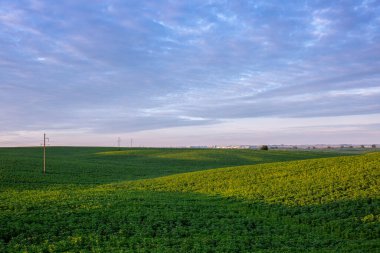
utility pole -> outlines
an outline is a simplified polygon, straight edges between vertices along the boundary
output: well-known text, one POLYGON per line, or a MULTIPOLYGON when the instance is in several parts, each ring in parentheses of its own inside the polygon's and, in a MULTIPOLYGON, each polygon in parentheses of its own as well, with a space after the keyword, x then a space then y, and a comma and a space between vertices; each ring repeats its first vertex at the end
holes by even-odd
POLYGON ((120 152, 121 139, 122 138, 118 137, 118 149, 120 152))
POLYGON ((46 133, 44 133, 44 137, 43 150, 43 173, 45 176, 46 172, 46 138, 49 142, 49 138, 46 137, 46 133))
POLYGON ((131 137, 130 144, 131 149, 133 145, 133 139, 131 137))

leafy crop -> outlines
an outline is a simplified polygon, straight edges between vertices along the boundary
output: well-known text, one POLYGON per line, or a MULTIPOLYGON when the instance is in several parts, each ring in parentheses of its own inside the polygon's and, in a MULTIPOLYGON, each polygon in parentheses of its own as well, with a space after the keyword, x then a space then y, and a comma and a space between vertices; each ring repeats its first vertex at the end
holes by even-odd
POLYGON ((127 149, 118 151, 107 148, 49 148, 48 173, 44 177, 41 172, 40 149, 23 148, 19 149, 0 149, 0 252, 327 252, 375 252, 379 249, 380 221, 379 175, 380 169, 380 152, 356 156, 314 159, 341 155, 333 152, 226 150, 127 149))
POLYGON ((380 153, 372 153, 366 155, 350 157, 345 157, 286 162, 234 167, 187 173, 152 179, 132 182, 123 185, 126 187, 141 190, 186 192, 193 192, 260 201, 293 205, 299 205, 322 204, 338 200, 352 200, 364 198, 374 198, 380 195, 380 153))
POLYGON ((230 150, 196 149, 124 149, 117 151, 112 148, 52 147, 47 149, 47 175, 42 175, 42 148, 0 148, 0 190, 5 188, 16 189, 35 189, 57 187, 68 185, 75 185, 79 187, 84 187, 120 181, 150 178, 186 172, 241 165, 265 163, 277 161, 286 161, 343 155, 343 154, 330 152, 274 151, 265 152, 253 150, 230 150))

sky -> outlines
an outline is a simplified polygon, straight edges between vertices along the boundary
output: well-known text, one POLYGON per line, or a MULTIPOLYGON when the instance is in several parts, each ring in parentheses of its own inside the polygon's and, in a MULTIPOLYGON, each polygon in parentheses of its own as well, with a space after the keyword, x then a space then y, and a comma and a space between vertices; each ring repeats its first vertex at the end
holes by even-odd
POLYGON ((110 0, 65 0, 61 1, 19 0, 0 0, 0 146, 40 146, 44 131, 50 137, 50 145, 115 146, 120 136, 122 146, 129 146, 132 138, 134 146, 242 145, 281 144, 297 144, 380 143, 380 0, 344 0, 340 1, 296 0, 292 1, 272 0, 243 1, 209 0, 176 1, 110 0))

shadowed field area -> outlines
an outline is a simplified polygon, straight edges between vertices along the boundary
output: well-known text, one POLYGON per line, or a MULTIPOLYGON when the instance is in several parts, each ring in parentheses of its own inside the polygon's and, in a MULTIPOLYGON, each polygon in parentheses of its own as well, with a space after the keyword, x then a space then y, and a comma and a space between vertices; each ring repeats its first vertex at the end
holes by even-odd
POLYGON ((119 151, 115 148, 55 147, 47 148, 47 175, 42 175, 42 147, 35 148, 0 148, 0 188, 24 188, 33 189, 43 187, 61 186, 68 184, 74 184, 78 186, 85 186, 129 180, 150 178, 186 172, 216 168, 283 161, 288 161, 324 157, 329 157, 345 155, 344 153, 330 152, 286 151, 229 150, 199 149, 161 149, 157 148, 145 149, 123 149, 119 151))

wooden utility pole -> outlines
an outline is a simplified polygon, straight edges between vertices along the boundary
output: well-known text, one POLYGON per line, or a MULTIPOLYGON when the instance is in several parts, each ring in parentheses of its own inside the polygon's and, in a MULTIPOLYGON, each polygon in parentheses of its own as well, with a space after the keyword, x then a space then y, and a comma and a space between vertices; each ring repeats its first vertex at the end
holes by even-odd
POLYGON ((118 137, 118 149, 120 152, 121 144, 121 139, 122 138, 118 137))
POLYGON ((46 133, 44 133, 44 137, 43 150, 43 173, 45 176, 46 172, 46 138, 49 142, 49 138, 46 137, 46 133))
POLYGON ((44 138, 43 153, 43 173, 45 176, 46 172, 46 133, 44 133, 44 138))

